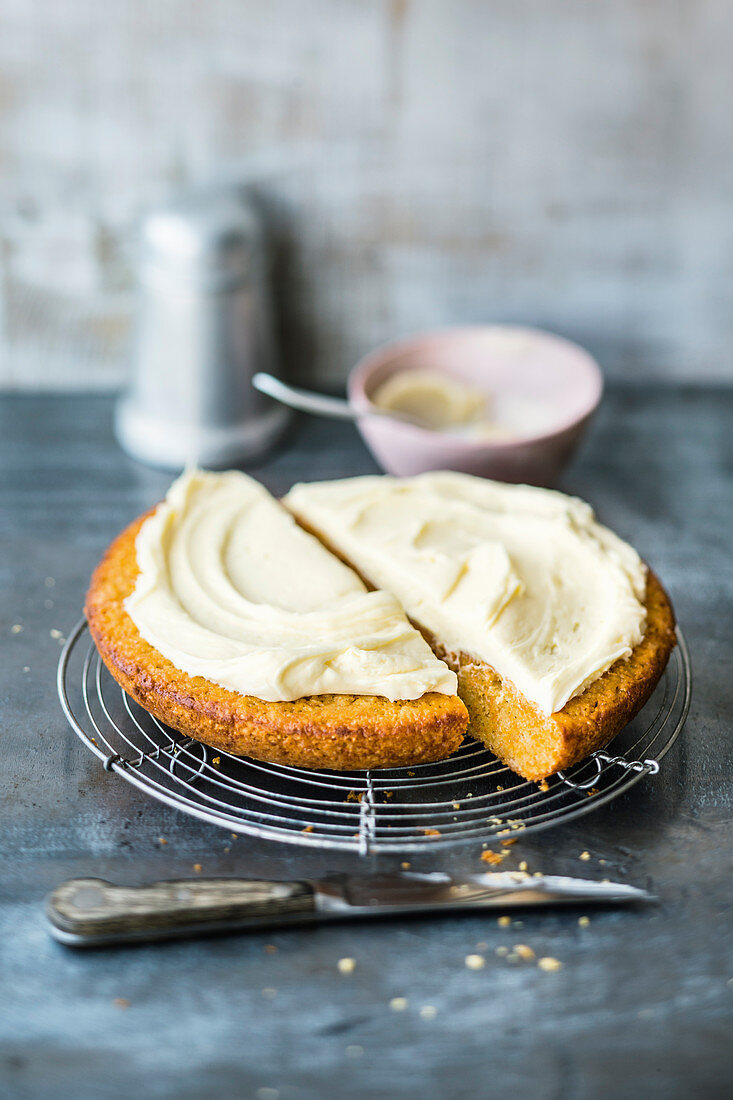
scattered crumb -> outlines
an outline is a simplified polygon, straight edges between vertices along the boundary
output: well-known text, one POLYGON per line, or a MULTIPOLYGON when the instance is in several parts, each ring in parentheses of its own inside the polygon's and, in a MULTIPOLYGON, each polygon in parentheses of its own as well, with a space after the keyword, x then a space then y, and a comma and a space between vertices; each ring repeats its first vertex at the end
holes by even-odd
POLYGON ((538 787, 541 792, 547 792, 549 789, 549 785, 547 779, 543 779, 538 783, 538 787))
POLYGON ((508 847, 516 843, 517 838, 510 838, 502 841, 502 845, 505 847, 508 847))
POLYGON ((225 846, 223 850, 225 854, 226 854, 230 853, 231 849, 229 846, 225 846))
POLYGON ((499 864, 507 857, 490 849, 487 849, 481 853, 481 857, 482 861, 495 865, 499 864))
POLYGON ((470 954, 465 957, 465 967, 471 970, 481 970, 485 965, 485 958, 479 954, 470 954))
POLYGON ((16 623, 11 626, 11 634, 18 634, 22 632, 23 628, 22 624, 16 623))
POLYGON ((538 871, 533 873, 533 877, 537 878, 541 878, 543 877, 543 873, 538 871))
POLYGON ((578 920, 578 925, 581 927, 588 927, 590 924, 590 918, 587 916, 581 916, 578 920))
POLYGON ((511 917, 507 915, 504 915, 499 917, 497 922, 500 927, 507 927, 511 925, 511 917))
POLYGON ((409 870, 411 867, 411 863, 408 861, 403 861, 401 864, 401 868, 404 870, 409 870))
POLYGON ((553 957, 541 957, 538 961, 539 968, 547 972, 555 972, 562 968, 562 963, 557 959, 553 957))
POLYGON ((437 1008, 432 1005, 423 1005, 420 1009, 420 1017, 426 1020, 433 1020, 437 1015, 437 1008))
POLYGON ((430 828, 432 829, 422 829, 424 836, 440 836, 441 834, 440 830, 430 828))
POLYGON ((607 865, 608 861, 605 859, 601 859, 603 858, 599 859, 599 864, 602 865, 607 865))
POLYGON ((352 790, 348 792, 346 800, 348 802, 360 802, 364 794, 357 794, 356 790, 352 790))
POLYGON ((501 945, 495 949, 495 954, 500 957, 505 957, 509 954, 509 949, 505 946, 501 945))
POLYGON ((199 863, 195 863, 193 867, 194 872, 199 873, 202 871, 202 865, 199 863))
POLYGON ((309 825, 304 828, 303 827, 302 833, 306 834, 311 833, 315 830, 313 825, 309 825))
POLYGON ((52 628, 49 632, 51 638, 56 639, 60 639, 62 636, 62 632, 56 628, 52 628))
POLYGON ((265 998, 270 1000, 274 999, 277 993, 276 989, 271 987, 267 987, 262 989, 262 994, 265 998))
POLYGON ((392 790, 388 790, 383 792, 385 798, 390 799, 393 797, 393 792, 392 790))
POLYGON ((130 1002, 128 999, 121 997, 116 997, 113 1002, 114 1006, 121 1010, 125 1010, 130 1007, 130 1002))
POLYGON ((460 802, 453 802, 452 805, 454 809, 459 810, 461 806, 460 802))
POLYGON ((355 1044, 347 1045, 345 1053, 347 1057, 356 1059, 362 1057, 364 1053, 364 1049, 362 1046, 355 1044))
POLYGON ((158 842, 161 846, 165 846, 168 842, 166 838, 162 836, 158 838, 158 842))
POLYGON ((588 797, 590 797, 598 794, 599 793, 599 789, 594 787, 587 792, 588 797))
POLYGON ((399 1012, 405 1011, 408 1006, 408 1000, 403 997, 393 997, 389 1003, 389 1007, 392 1011, 399 1012))
POLYGON ((504 789, 504 787, 500 785, 497 785, 496 787, 496 791, 498 792, 502 792, 504 789))
POLYGON ((528 870, 528 865, 526 861, 521 861, 519 864, 519 870, 523 872, 527 872, 528 870))
POLYGON ((356 967, 356 959, 349 957, 345 957, 338 960, 337 966, 340 973, 346 975, 353 973, 356 967))
POLYGON ((238 838, 238 834, 234 833, 231 833, 231 838, 236 840, 238 838))
POLYGON ((221 762, 221 758, 220 756, 216 756, 212 758, 212 763, 215 767, 219 767, 221 762))
POLYGON ((23 666, 23 670, 21 670, 25 673, 29 673, 30 671, 30 666, 23 666))
POLYGON ((407 773, 409 777, 413 777, 415 776, 415 772, 413 771, 407 770, 409 771, 407 773))
POLYGON ((513 949, 519 958, 526 960, 530 960, 535 958, 535 953, 532 948, 525 944, 516 944, 513 949))
POLYGON ((588 851, 584 851, 580 854, 579 859, 582 861, 588 861, 592 858, 591 857, 590 853, 588 851))
POLYGON ((274 954, 278 952, 278 947, 274 944, 266 944, 264 948, 265 952, 269 954, 274 954))

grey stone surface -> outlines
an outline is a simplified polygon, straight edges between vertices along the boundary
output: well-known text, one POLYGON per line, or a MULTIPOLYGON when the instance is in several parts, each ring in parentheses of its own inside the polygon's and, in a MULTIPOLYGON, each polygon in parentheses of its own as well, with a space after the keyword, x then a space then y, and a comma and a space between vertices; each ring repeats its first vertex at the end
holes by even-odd
MULTIPOLYGON (((696 681, 689 724, 656 779, 645 780, 616 802, 573 824, 518 842, 509 866, 524 858, 533 869, 616 878, 653 889, 660 903, 636 911, 589 911, 590 926, 578 926, 578 912, 535 912, 508 928, 483 915, 295 930, 82 954, 61 948, 47 934, 41 904, 46 891, 70 875, 100 875, 126 883, 187 874, 198 861, 204 873, 287 878, 361 867, 357 857, 315 853, 229 835, 164 807, 103 770, 65 724, 53 686, 60 640, 78 618, 89 573, 114 532, 160 496, 169 479, 126 460, 110 439, 111 403, 106 397, 7 397, 0 402, 0 575, 2 579, 0 694, 2 713, 0 924, 0 1093, 14 1098, 235 1097, 292 1100, 338 1100, 342 1097, 439 1098, 723 1097, 733 1088, 733 928, 731 920, 731 841, 733 833, 732 645, 733 389, 612 388, 562 487, 590 499, 602 517, 635 544, 665 580, 690 644, 696 681), (534 963, 508 964, 494 949, 522 942, 564 964, 557 973, 543 973, 534 963), (469 972, 463 958, 485 943, 486 968, 469 972), (357 959, 352 976, 339 975, 336 962, 345 955, 357 959), (404 1013, 388 1009, 392 997, 409 999, 404 1013), (425 1004, 438 1010, 433 1020, 419 1015, 425 1004)), ((351 427, 313 421, 296 423, 286 448, 252 471, 278 493, 298 478, 354 474, 375 468, 351 427)), ((481 868, 479 846, 413 860, 413 867, 481 868)))

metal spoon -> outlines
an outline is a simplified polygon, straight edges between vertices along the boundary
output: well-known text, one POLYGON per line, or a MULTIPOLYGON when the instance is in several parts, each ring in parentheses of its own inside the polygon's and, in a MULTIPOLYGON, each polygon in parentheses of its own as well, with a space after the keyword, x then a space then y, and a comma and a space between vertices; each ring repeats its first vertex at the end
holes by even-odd
POLYGON ((252 379, 252 385, 260 392, 292 408, 318 415, 339 419, 354 421, 365 416, 385 418, 428 429, 429 425, 418 418, 394 411, 374 408, 358 410, 346 399, 325 396, 288 385, 267 372, 257 372, 252 379))

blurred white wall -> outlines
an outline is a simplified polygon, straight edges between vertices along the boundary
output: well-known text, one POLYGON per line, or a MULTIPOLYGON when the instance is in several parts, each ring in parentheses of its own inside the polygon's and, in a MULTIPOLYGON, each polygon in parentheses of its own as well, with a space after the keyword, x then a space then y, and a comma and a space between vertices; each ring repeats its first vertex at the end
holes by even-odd
POLYGON ((0 385, 8 387, 110 387, 123 379, 131 296, 130 239, 139 210, 181 184, 220 176, 254 178, 266 200, 281 247, 277 270, 284 354, 291 374, 334 385, 365 350, 394 335, 449 322, 486 319, 526 322, 548 327, 586 343, 612 377, 733 379, 733 161, 732 156, 733 8, 728 0, 107 0, 0 0, 0 385))

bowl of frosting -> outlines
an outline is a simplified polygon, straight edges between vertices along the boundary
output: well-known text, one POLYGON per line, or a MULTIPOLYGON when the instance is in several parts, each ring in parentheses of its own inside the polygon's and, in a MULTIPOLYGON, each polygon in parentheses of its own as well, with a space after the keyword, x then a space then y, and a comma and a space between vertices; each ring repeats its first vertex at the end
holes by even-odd
POLYGON ((349 375, 349 400, 358 414, 358 426, 374 457, 389 474, 409 476, 431 470, 454 470, 508 482, 553 485, 577 446, 601 398, 604 384, 599 366, 586 350, 563 338, 540 330, 502 325, 477 325, 436 331, 386 345, 361 360, 349 375))

